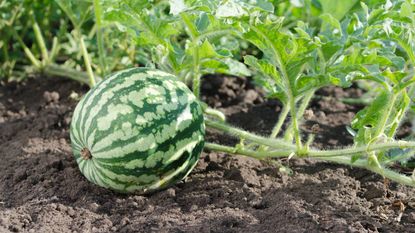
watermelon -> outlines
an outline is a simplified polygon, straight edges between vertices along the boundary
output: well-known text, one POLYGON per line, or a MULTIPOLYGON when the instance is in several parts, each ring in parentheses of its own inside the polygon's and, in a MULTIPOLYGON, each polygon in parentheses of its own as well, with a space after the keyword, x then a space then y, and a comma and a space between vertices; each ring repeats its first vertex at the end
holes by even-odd
POLYGON ((173 184, 185 178, 196 165, 204 145, 205 126, 202 109, 197 99, 184 83, 180 81, 173 75, 157 70, 145 68, 132 68, 112 74, 94 87, 84 96, 75 108, 70 129, 70 134, 72 150, 81 172, 88 180, 100 186, 121 192, 131 192, 146 193, 161 189, 173 184))

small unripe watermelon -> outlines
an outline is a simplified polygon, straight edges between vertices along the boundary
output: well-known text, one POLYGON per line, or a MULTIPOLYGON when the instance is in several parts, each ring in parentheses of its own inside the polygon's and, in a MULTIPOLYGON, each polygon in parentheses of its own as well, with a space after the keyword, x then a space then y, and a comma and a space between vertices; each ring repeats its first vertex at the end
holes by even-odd
POLYGON ((73 152, 82 174, 90 181, 100 186, 122 192, 133 192, 146 193, 167 187, 185 178, 196 165, 204 145, 205 126, 202 109, 196 98, 186 85, 170 74, 158 70, 143 68, 134 68, 112 74, 94 87, 84 96, 75 108, 70 130, 70 135, 73 152))

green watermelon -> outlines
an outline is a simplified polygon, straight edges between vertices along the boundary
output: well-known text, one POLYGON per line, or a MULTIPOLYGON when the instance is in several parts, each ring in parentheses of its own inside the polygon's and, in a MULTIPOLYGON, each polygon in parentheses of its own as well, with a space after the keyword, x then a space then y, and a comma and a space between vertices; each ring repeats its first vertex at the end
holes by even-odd
POLYGON ((204 145, 205 126, 202 109, 196 98, 184 83, 180 81, 173 75, 157 70, 145 68, 134 68, 112 74, 89 91, 76 106, 71 123, 70 134, 72 149, 80 170, 88 180, 100 186, 121 192, 133 192, 146 193, 164 188, 185 178, 196 165, 204 145))

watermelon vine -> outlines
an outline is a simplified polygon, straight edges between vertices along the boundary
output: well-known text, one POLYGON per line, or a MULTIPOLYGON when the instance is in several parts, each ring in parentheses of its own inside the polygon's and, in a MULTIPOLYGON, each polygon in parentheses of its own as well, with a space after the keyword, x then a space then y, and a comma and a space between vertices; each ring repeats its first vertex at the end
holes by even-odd
MULTIPOLYGON (((141 11, 129 3, 121 3, 120 8, 108 12, 109 19, 129 25, 130 19, 138 23, 133 25, 143 30, 144 36, 150 35, 157 38, 158 48, 166 55, 156 55, 155 64, 165 71, 181 76, 185 83, 191 76, 194 95, 199 98, 201 74, 212 72, 219 72, 237 74, 229 63, 232 52, 217 49, 212 42, 217 34, 211 30, 233 32, 229 36, 248 41, 263 53, 263 57, 244 56, 244 62, 255 71, 258 82, 273 96, 279 99, 284 105, 282 114, 269 137, 259 136, 231 126, 220 120, 223 116, 213 109, 203 106, 207 126, 239 138, 241 142, 233 147, 207 142, 206 149, 248 156, 260 159, 284 157, 307 157, 325 161, 329 161, 368 169, 389 179, 415 187, 415 178, 401 174, 388 168, 397 159, 386 155, 390 149, 399 148, 402 152, 400 156, 408 157, 404 149, 414 150, 415 142, 394 140, 394 136, 397 128, 410 107, 410 98, 413 94, 414 79, 412 71, 415 64, 413 59, 414 45, 411 41, 398 39, 389 35, 393 29, 386 28, 380 29, 376 25, 392 25, 386 16, 380 17, 378 9, 369 11, 365 4, 360 5, 363 10, 361 15, 354 14, 341 23, 331 15, 324 15, 320 34, 315 35, 306 24, 300 23, 294 28, 296 34, 283 28, 283 19, 273 16, 271 5, 251 5, 243 1, 235 1, 233 7, 228 4, 204 7, 186 8, 184 2, 180 1, 180 7, 170 4, 170 9, 174 18, 180 20, 190 40, 182 52, 183 57, 172 57, 178 49, 171 41, 161 38, 163 31, 152 31, 148 11, 141 11), (312 135, 304 145, 299 126, 306 108, 318 88, 329 85, 347 86, 359 80, 370 80, 380 84, 381 94, 375 96, 371 105, 357 114, 352 126, 356 129, 355 145, 350 148, 323 151, 310 148, 313 139, 312 135), (401 45, 409 58, 407 65, 408 70, 405 79, 401 71, 403 58, 381 49, 386 43, 375 45, 373 50, 366 51, 363 44, 372 43, 379 40, 389 40, 401 45), (292 118, 283 138, 277 138, 288 115, 292 118), (239 7, 244 11, 240 14, 232 11, 239 7), (229 12, 224 15, 223 8, 230 8, 229 12), (371 57, 356 53, 369 53, 371 57), (332 51, 334 44, 337 52, 332 51), (216 26, 209 29, 209 25, 216 26)), ((129 177, 140 184, 129 189, 129 183, 119 178, 111 182, 120 182, 122 186, 118 187, 108 184, 100 185, 119 190, 152 190, 163 187, 159 182, 167 185, 183 178, 188 174, 196 161, 193 159, 192 165, 183 170, 183 175, 168 182, 154 170, 139 170, 135 178, 144 172, 152 175, 157 174, 154 178, 155 184, 147 185, 145 180, 129 177)), ((408 17, 402 14, 400 18, 395 16, 397 33, 402 33, 398 29, 408 24, 401 19, 408 17)), ((407 1, 396 1, 394 7, 415 7, 407 1)), ((125 170, 126 163, 107 168, 118 169, 122 175, 125 170)), ((139 158, 145 159, 160 151, 154 150, 139 158)), ((196 147, 194 158, 198 158, 201 148, 196 147)), ((107 174, 104 178, 117 177, 118 173, 107 174)), ((88 179, 99 184, 98 180, 87 175, 88 179)), ((378 7, 383 10, 390 6, 382 5, 378 7)), ((80 165, 84 174, 89 172, 80 165)), ((112 156, 125 156, 119 152, 112 156)), ((163 27, 169 28, 171 24, 167 23, 163 27)), ((94 161, 94 150, 90 153, 94 161)), ((78 162, 84 162, 78 155, 78 162)), ((78 130, 82 130, 86 126, 82 125, 78 130)), ((391 49, 397 48, 393 43, 391 49)), ((239 61, 233 60, 235 66, 239 61)))
MULTIPOLYGON (((203 148, 262 159, 271 158, 310 158, 364 168, 397 182, 415 187, 415 171, 406 175, 397 170, 392 170, 397 163, 408 164, 414 159, 415 143, 411 138, 397 139, 396 135, 403 122, 413 120, 415 88, 415 3, 410 0, 384 0, 364 2, 314 1, 276 1, 218 0, 206 1, 184 0, 156 1, 147 0, 85 1, 54 1, 60 10, 59 17, 65 15, 74 31, 64 38, 54 37, 50 51, 44 36, 51 33, 43 33, 33 12, 25 15, 11 7, 12 16, 0 25, 13 31, 0 45, 17 41, 14 47, 20 48, 35 70, 50 75, 59 75, 79 81, 92 87, 76 107, 71 126, 71 138, 74 154, 82 172, 91 182, 122 192, 136 191, 145 193, 164 188, 186 177, 194 166, 203 148), (261 136, 227 124, 223 113, 209 107, 199 99, 201 79, 208 74, 221 74, 253 78, 255 84, 264 90, 267 98, 276 99, 284 106, 270 135, 261 136), (347 99, 348 103, 363 103, 366 107, 357 113, 348 130, 354 138, 354 144, 347 148, 328 150, 312 149, 314 135, 304 136, 300 127, 307 113, 306 109, 313 98, 327 98, 315 96, 316 91, 325 86, 349 87, 354 84, 365 90, 367 99, 347 99), (240 142, 233 146, 204 142, 205 126, 237 138, 240 142), (61 42, 70 40, 64 47, 63 57, 69 57, 66 65, 56 61, 61 42), (26 44, 32 42, 19 34, 33 30, 36 40, 31 48, 26 44), (113 73, 95 85, 95 81, 109 73, 113 73), (79 70, 79 66, 85 66, 85 72, 79 70), (149 68, 130 68, 134 66, 144 66, 149 68)), ((15 60, 4 63, 14 67, 15 60)))

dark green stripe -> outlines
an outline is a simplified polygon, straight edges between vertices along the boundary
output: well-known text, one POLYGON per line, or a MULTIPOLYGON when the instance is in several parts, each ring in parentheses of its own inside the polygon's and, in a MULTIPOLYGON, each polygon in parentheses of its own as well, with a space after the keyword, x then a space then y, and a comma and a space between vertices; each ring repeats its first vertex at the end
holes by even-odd
POLYGON ((75 145, 74 144, 74 143, 78 144, 81 148, 82 150, 83 144, 84 143, 81 143, 80 139, 75 136, 72 130, 74 129, 72 129, 73 127, 71 123, 70 135, 70 139, 72 146, 73 150, 75 145))
MULTIPOLYGON (((189 126, 177 132, 175 136, 166 140, 162 143, 159 144, 157 148, 149 151, 138 152, 134 152, 127 154, 123 157, 111 158, 96 158, 96 160, 105 163, 125 163, 137 159, 141 158, 145 159, 151 154, 157 151, 161 151, 166 152, 169 150, 170 145, 175 145, 180 139, 191 138, 195 131, 200 131, 203 137, 206 133, 201 128, 204 122, 203 115, 196 115, 200 117, 193 120, 189 126)), ((198 111, 194 105, 200 106, 196 103, 192 103, 193 109, 191 105, 192 113, 193 114, 198 111)))
MULTIPOLYGON (((187 167, 181 172, 177 174, 174 176, 163 185, 158 188, 165 188, 169 186, 173 185, 180 181, 184 179, 187 174, 188 173, 189 173, 191 168, 198 162, 199 158, 200 155, 204 147, 204 141, 198 143, 188 158, 189 159, 189 163, 187 167)), ((177 164, 177 167, 181 166, 179 165, 181 164, 177 164)), ((185 156, 186 155, 182 156, 185 157, 185 156)))
MULTIPOLYGON (((100 152, 116 147, 126 145, 133 142, 138 140, 143 135, 153 134, 152 130, 159 130, 165 125, 176 119, 183 111, 187 106, 187 104, 181 105, 177 102, 179 108, 169 111, 165 111, 165 116, 162 116, 161 118, 150 121, 148 125, 142 129, 140 131, 137 136, 125 141, 121 140, 116 141, 104 148, 98 151, 93 151, 96 153, 100 152)), ((143 108, 134 107, 133 103, 130 103, 130 106, 134 108, 132 113, 123 115, 118 117, 117 120, 114 120, 107 131, 101 131, 97 134, 95 136, 93 145, 112 133, 117 130, 120 129, 123 123, 127 122, 131 123, 134 128, 135 122, 137 116, 142 115, 147 112, 156 113, 157 108, 161 104, 152 104, 144 103, 143 108)), ((171 100, 171 95, 166 88, 166 104, 174 104, 171 100)), ((186 94, 183 90, 177 89, 176 94, 179 98, 186 94)), ((94 120, 91 125, 90 129, 97 129, 97 120, 94 120)), ((112 103, 116 104, 121 103, 119 99, 112 101, 112 103)), ((105 115, 111 110, 107 106, 105 110, 107 111, 105 115)), ((98 112, 96 119, 100 117, 98 112)), ((142 100, 146 102, 146 99, 142 100)))
MULTIPOLYGON (((119 90, 115 93, 113 98, 108 100, 99 111, 95 114, 95 119, 92 120, 92 123, 96 122, 96 118, 102 115, 103 110, 107 111, 107 106, 115 102, 117 103, 121 103, 120 98, 123 94, 131 92, 132 87, 135 91, 139 91, 145 88, 146 84, 143 80, 139 79, 130 86, 125 87, 119 90)), ((126 78, 130 77, 132 75, 136 74, 136 72, 126 72, 110 82, 107 87, 100 91, 99 95, 92 96, 93 99, 91 103, 90 108, 94 107, 101 100, 101 96, 106 92, 118 85, 122 85, 126 78)), ((90 116, 92 111, 88 110, 85 114, 85 116, 82 122, 82 128, 80 129, 86 130, 85 135, 85 141, 91 133, 91 130, 96 129, 92 125, 88 129, 84 129, 87 120, 90 116)))
MULTIPOLYGON (((111 110, 108 105, 115 104, 113 105, 120 104, 124 104, 128 105, 134 109, 133 113, 124 115, 125 119, 128 116, 132 116, 133 123, 135 123, 136 116, 142 114, 146 112, 156 112, 156 107, 160 104, 150 104, 146 102, 147 98, 143 98, 143 108, 136 107, 133 101, 129 101, 126 103, 121 103, 121 96, 126 95, 132 91, 141 91, 145 89, 150 84, 152 84, 164 88, 166 93, 165 97, 167 103, 171 103, 171 96, 169 92, 165 87, 163 81, 156 78, 149 77, 144 80, 138 80, 132 85, 119 90, 114 98, 108 101, 102 107, 95 115, 91 125, 87 131, 88 137, 92 132, 93 130, 97 128, 97 119, 100 117, 106 116, 111 110)), ((111 125, 108 132, 104 131, 100 131, 100 134, 108 134, 114 131, 115 127, 114 129, 111 125)), ((177 90, 181 95, 185 94, 183 90, 177 90)), ((124 122, 124 121, 118 119, 114 122, 116 123, 121 121, 124 122)), ((131 122, 131 118, 127 121, 131 122)), ((82 123, 85 124, 86 122, 82 123)))
MULTIPOLYGON (((106 147, 94 152, 96 153, 108 150, 112 148, 121 147, 135 142, 139 140, 143 135, 147 135, 154 134, 152 130, 156 130, 157 132, 161 131, 164 126, 169 124, 176 119, 179 114, 185 110, 186 106, 187 105, 180 106, 175 110, 167 114, 160 119, 156 119, 150 122, 146 126, 141 129, 137 135, 127 140, 123 140, 119 139, 115 141, 111 144, 106 147)), ((135 123, 130 121, 133 117, 135 122, 135 117, 141 113, 133 113, 133 116, 126 115, 119 117, 115 123, 111 125, 109 132, 104 132, 95 137, 93 146, 97 142, 101 141, 101 140, 121 127, 123 123, 128 122, 132 123, 133 128, 135 123)))

